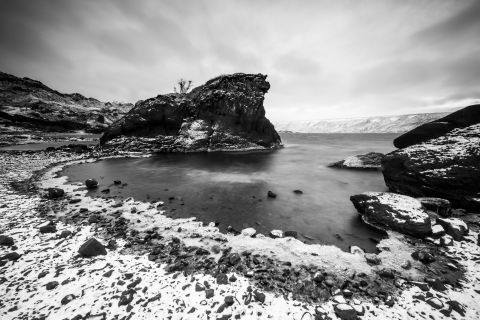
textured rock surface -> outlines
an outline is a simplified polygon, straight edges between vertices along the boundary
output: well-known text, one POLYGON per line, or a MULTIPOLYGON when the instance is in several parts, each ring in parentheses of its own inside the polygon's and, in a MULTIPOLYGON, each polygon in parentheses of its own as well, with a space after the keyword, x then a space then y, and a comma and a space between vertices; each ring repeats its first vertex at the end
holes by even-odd
POLYGON ((329 167, 345 168, 349 169, 368 170, 381 170, 381 161, 384 155, 381 153, 371 152, 363 155, 357 155, 348 157, 343 160, 330 164, 329 167))
POLYGON ((134 151, 182 152, 195 151, 203 151, 269 149, 275 148, 281 145, 280 137, 270 122, 265 116, 265 110, 263 106, 264 95, 270 88, 265 75, 257 74, 234 74, 221 76, 213 79, 185 94, 172 94, 162 95, 143 101, 139 101, 131 111, 121 119, 110 126, 103 136, 101 141, 105 146, 134 151))
POLYGON ((64 94, 50 88, 38 81, 27 78, 19 78, 12 75, 0 72, 0 123, 32 129, 38 129, 50 131, 60 131, 83 130, 95 132, 101 132, 111 123, 117 120, 134 106, 128 103, 102 102, 93 98, 88 98, 78 93, 64 94))
POLYGON ((480 152, 480 123, 466 128, 456 129, 441 137, 416 145, 387 154, 382 161, 383 174, 386 184, 391 191, 418 197, 437 197, 449 200, 453 206, 476 211, 480 210, 480 152))
POLYGON ((411 130, 395 139, 394 142, 395 147, 399 148, 403 148, 426 141, 430 139, 442 136, 456 128, 464 128, 476 124, 480 122, 480 105, 477 104, 464 108, 439 119, 421 125, 411 130))
POLYGON ((375 225, 389 228, 404 233, 421 237, 431 234, 431 221, 429 216, 419 201, 413 198, 393 193, 375 192, 368 192, 361 194, 355 195, 350 198, 356 208, 366 222, 375 225))

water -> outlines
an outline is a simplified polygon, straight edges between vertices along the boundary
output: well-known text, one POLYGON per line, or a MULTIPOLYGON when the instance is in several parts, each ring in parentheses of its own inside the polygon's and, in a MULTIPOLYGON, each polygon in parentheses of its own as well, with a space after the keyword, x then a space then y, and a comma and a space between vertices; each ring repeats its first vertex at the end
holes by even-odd
POLYGON ((375 243, 370 239, 382 237, 379 233, 362 223, 349 199, 350 195, 367 191, 386 191, 381 173, 376 171, 356 171, 328 168, 327 164, 340 160, 348 156, 372 151, 387 152, 394 150, 392 142, 397 135, 393 134, 300 134, 286 133, 281 136, 286 148, 270 153, 231 153, 161 154, 151 158, 130 158, 110 159, 67 167, 61 174, 68 176, 71 181, 83 181, 94 176, 99 182, 99 189, 89 192, 89 196, 118 197, 133 197, 138 200, 148 201, 163 200, 168 215, 174 217, 195 217, 204 222, 218 222, 221 231, 230 225, 237 229, 252 227, 264 234, 273 229, 296 230, 300 239, 308 243, 334 244, 347 251, 350 245, 357 245, 369 251, 375 251, 375 243), (276 199, 267 198, 268 189, 278 194, 276 199), (128 185, 119 187, 113 185, 113 180, 120 180, 128 185), (111 191, 107 196, 99 191, 109 187, 111 191), (302 189, 303 195, 293 194, 294 189, 302 189))

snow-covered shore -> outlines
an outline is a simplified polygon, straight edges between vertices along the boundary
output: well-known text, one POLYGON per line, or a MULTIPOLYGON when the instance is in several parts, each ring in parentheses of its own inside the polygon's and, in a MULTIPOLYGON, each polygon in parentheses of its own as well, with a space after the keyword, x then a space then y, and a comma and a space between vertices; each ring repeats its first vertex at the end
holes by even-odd
POLYGON ((56 177, 62 165, 79 161, 94 161, 81 155, 36 152, 32 153, 0 153, 0 193, 3 199, 0 205, 0 234, 12 237, 17 248, 0 246, 0 257, 14 251, 20 255, 19 260, 5 262, 0 268, 0 314, 3 319, 84 319, 96 317, 107 319, 230 319, 302 319, 312 319, 316 313, 320 319, 328 317, 335 319, 334 305, 350 304, 353 309, 364 310, 363 319, 380 319, 427 318, 432 315, 435 319, 462 318, 455 310, 447 317, 448 301, 453 300, 460 302, 465 308, 465 319, 476 319, 480 317, 480 308, 475 301, 480 297, 480 254, 476 241, 477 233, 471 231, 465 240, 441 249, 466 271, 460 287, 446 286, 447 291, 439 292, 430 288, 425 293, 411 281, 425 281, 425 268, 421 263, 409 258, 415 247, 407 242, 402 235, 392 232, 389 238, 379 242, 381 265, 370 265, 363 254, 346 253, 333 246, 307 245, 293 238, 272 239, 265 236, 222 234, 213 224, 206 226, 194 219, 172 219, 165 216, 160 203, 144 203, 129 199, 121 202, 98 198, 94 199, 87 197, 83 186, 69 183, 65 177, 56 177), (161 246, 168 247, 179 240, 183 249, 202 248, 214 262, 210 268, 194 271, 183 269, 171 272, 173 263, 180 261, 198 261, 198 257, 167 256, 163 258, 153 255, 152 249, 161 246), (42 189, 50 187, 61 187, 67 195, 61 200, 46 200, 37 192, 26 193, 13 188, 10 183, 23 181, 47 166, 53 166, 39 176, 38 186, 42 189), (256 277, 266 265, 278 271, 289 270, 284 283, 289 284, 290 279, 305 282, 298 284, 306 290, 317 285, 328 293, 326 297, 312 299, 297 293, 296 288, 280 288, 281 279, 256 277), (107 244, 115 238, 116 246, 110 245, 107 255, 86 259, 77 256, 77 249, 92 236, 107 244), (241 261, 220 273, 221 260, 237 253, 241 261), (119 236, 112 235, 110 226, 116 224, 121 217, 128 224, 119 236), (57 232, 41 234, 37 228, 49 221, 55 221, 57 232), (410 259, 413 267, 406 270, 397 267, 406 259, 410 259), (394 271, 394 279, 378 275, 386 268, 394 271), (362 291, 351 284, 367 281, 367 287, 362 291), (244 297, 248 298, 253 291, 257 292, 257 298, 246 304, 244 297), (65 238, 58 237, 64 229, 72 231, 72 235, 65 238), (217 279, 222 272, 231 280, 226 283, 217 279), (443 306, 439 309, 433 306, 432 298, 439 300, 443 306), (48 291, 46 284, 55 281, 59 284, 48 291), (260 262, 248 268, 252 256, 260 262), (206 288, 213 289, 213 296, 208 298, 206 288), (147 235, 158 235, 157 239, 145 240, 147 235), (316 281, 318 273, 322 274, 322 281, 316 281), (347 279, 351 286, 343 287, 347 279))

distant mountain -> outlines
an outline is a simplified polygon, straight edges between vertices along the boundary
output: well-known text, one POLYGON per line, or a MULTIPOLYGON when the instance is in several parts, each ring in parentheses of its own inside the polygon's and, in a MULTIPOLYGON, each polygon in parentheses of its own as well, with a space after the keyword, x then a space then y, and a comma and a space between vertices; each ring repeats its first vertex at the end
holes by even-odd
POLYGON ((425 123, 441 118, 450 113, 424 113, 420 114, 412 114, 393 116, 384 116, 357 118, 332 119, 305 121, 301 121, 281 122, 275 123, 275 128, 279 131, 286 131, 304 133, 400 133, 408 131, 425 123))
POLYGON ((122 117, 134 106, 130 103, 102 102, 93 98, 88 98, 78 93, 68 94, 61 93, 48 87, 41 82, 27 78, 20 78, 0 71, 0 123, 7 126, 11 126, 50 131, 62 131, 83 130, 91 132, 103 132, 108 125, 122 117))

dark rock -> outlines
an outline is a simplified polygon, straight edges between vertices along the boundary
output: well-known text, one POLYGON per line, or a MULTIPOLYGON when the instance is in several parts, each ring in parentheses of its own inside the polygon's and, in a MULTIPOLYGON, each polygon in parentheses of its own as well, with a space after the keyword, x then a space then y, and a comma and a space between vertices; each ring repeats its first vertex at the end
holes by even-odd
POLYGON ((241 261, 241 258, 239 254, 237 253, 233 253, 228 256, 228 260, 229 264, 233 266, 237 264, 241 261))
POLYGON ((450 114, 444 117, 422 125, 400 136, 393 141, 396 148, 405 148, 409 146, 421 143, 431 139, 437 138, 446 134, 456 128, 464 128, 476 124, 480 122, 480 105, 472 105, 450 114))
POLYGON ((224 302, 226 306, 232 306, 234 303, 234 297, 232 296, 227 296, 224 298, 224 302))
POLYGON ((122 293, 119 300, 118 305, 119 306, 125 305, 129 305, 133 300, 133 295, 137 292, 133 289, 130 289, 123 292, 122 293))
POLYGON ((119 180, 114 180, 114 185, 121 185, 122 182, 119 180))
POLYGON ((412 284, 416 286, 422 290, 423 291, 429 291, 429 285, 427 283, 423 282, 415 281, 411 281, 411 285, 412 284))
POLYGON ((427 250, 416 250, 410 255, 416 260, 418 260, 425 264, 427 264, 435 261, 435 259, 432 253, 431 253, 427 250))
POLYGON ((298 235, 297 231, 285 231, 284 233, 284 237, 290 237, 297 238, 298 236, 298 235))
POLYGON ((419 197, 421 198, 417 198, 422 204, 425 209, 432 211, 443 217, 447 217, 451 216, 451 202, 445 199, 429 197, 419 197))
POLYGON ((267 193, 267 196, 270 198, 276 198, 277 196, 277 194, 269 190, 267 193))
POLYGON ((255 301, 257 301, 261 303, 265 303, 266 295, 263 293, 257 290, 255 290, 254 289, 253 294, 255 301))
POLYGON ((55 224, 52 222, 47 223, 49 224, 40 227, 39 229, 40 233, 44 234, 47 233, 55 233, 57 230, 55 224))
POLYGON ((214 295, 214 289, 206 289, 205 292, 205 298, 208 299, 212 298, 214 295))
POLYGON ((137 102, 134 108, 124 117, 110 126, 101 139, 101 143, 107 147, 140 150, 152 150, 164 152, 175 151, 202 151, 256 149, 272 149, 281 146, 281 139, 271 123, 265 117, 265 110, 263 106, 264 95, 270 87, 265 75, 257 74, 235 74, 221 76, 213 79, 185 94, 168 94, 137 102))
POLYGON ((384 269, 380 269, 377 273, 379 274, 379 276, 386 278, 394 279, 395 277, 393 270, 385 268, 384 269))
POLYGON ((372 265, 377 265, 381 264, 381 260, 376 254, 368 253, 364 255, 366 256, 365 257, 367 262, 368 263, 372 265))
POLYGON ((219 274, 218 274, 216 278, 217 284, 228 284, 228 277, 225 273, 221 273, 219 274))
POLYGON ((478 137, 480 133, 480 123, 461 129, 457 129, 443 136, 387 154, 382 161, 383 174, 387 186, 391 191, 418 197, 436 197, 449 200, 453 206, 475 211, 480 211, 480 202, 478 196, 480 192, 480 154, 478 150, 478 137))
POLYGON ((85 182, 86 188, 89 189, 94 189, 98 187, 98 181, 95 179, 87 179, 85 182))
POLYGON ((371 152, 366 154, 362 155, 351 156, 345 159, 328 165, 330 167, 351 169, 362 170, 381 170, 381 161, 384 155, 381 153, 371 152))
POLYGON ((48 282, 46 285, 46 290, 52 290, 56 288, 59 284, 57 281, 50 281, 52 282, 48 282))
POLYGON ((234 282, 238 279, 235 277, 236 276, 232 274, 232 276, 230 276, 229 281, 230 282, 234 282))
POLYGON ((362 215, 362 219, 369 224, 390 228, 397 231, 419 237, 428 236, 431 232, 431 221, 429 216, 419 201, 413 198, 393 193, 379 192, 370 192, 352 196, 351 195, 350 199, 359 213, 362 215))
POLYGON ((1 260, 5 260, 16 261, 22 256, 16 252, 11 252, 6 254, 0 259, 1 260))
POLYGON ((12 237, 4 235, 0 235, 0 245, 3 246, 12 246, 14 243, 14 239, 12 237))
POLYGON ((303 191, 298 189, 294 190, 293 189, 293 193, 297 194, 298 195, 304 194, 303 193, 303 191))
POLYGON ((465 235, 467 235, 469 231, 468 228, 467 224, 461 220, 457 218, 438 218, 437 223, 443 227, 448 235, 452 236, 454 240, 459 241, 461 241, 465 235))
POLYGON ((99 241, 94 238, 92 238, 88 240, 78 249, 79 254, 83 257, 91 257, 100 255, 104 255, 108 254, 104 246, 99 241))
POLYGON ((50 199, 57 199, 63 197, 65 193, 63 189, 59 188, 48 188, 47 191, 47 197, 50 199))
POLYGON ((72 236, 72 232, 68 230, 64 230, 64 232, 63 230, 59 236, 61 238, 66 238, 70 236, 71 234, 72 236))
POLYGON ((431 298, 426 300, 426 304, 427 302, 428 304, 436 309, 442 309, 443 307, 443 303, 437 298, 431 298))
POLYGON ((67 304, 76 298, 73 294, 69 294, 63 297, 65 298, 62 298, 61 303, 62 305, 66 305, 67 304))
POLYGON ((465 316, 465 311, 466 313, 465 307, 457 301, 453 300, 445 302, 449 305, 449 309, 450 308, 458 313, 462 316, 465 316))

